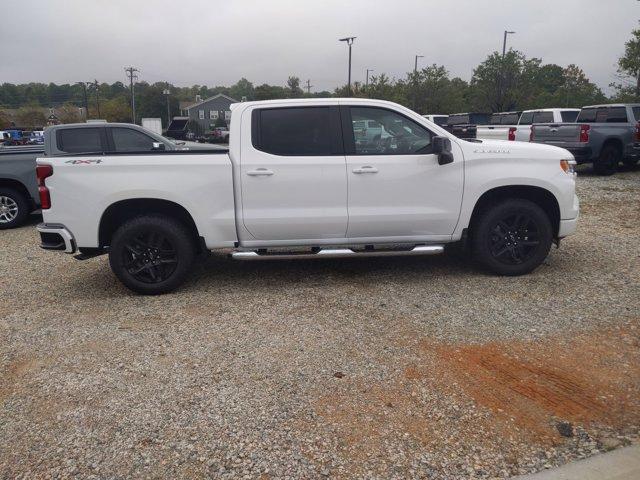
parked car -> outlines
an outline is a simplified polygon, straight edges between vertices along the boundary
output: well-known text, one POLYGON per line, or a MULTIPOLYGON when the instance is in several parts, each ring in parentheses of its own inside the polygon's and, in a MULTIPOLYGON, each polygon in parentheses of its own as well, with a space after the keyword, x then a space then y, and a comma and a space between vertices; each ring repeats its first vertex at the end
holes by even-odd
POLYGON ((484 113, 459 113, 450 115, 447 120, 447 124, 445 128, 459 138, 467 139, 470 138, 476 138, 478 125, 485 125, 488 123, 490 114, 484 113))
POLYGON ((476 138, 483 139, 508 140, 512 141, 516 139, 515 136, 516 128, 521 112, 500 112, 491 115, 488 125, 477 126, 476 138))
POLYGON ((520 275, 532 271, 547 257, 551 244, 575 231, 579 208, 571 157, 566 150, 542 145, 485 141, 481 143, 463 141, 408 109, 388 101, 364 99, 298 99, 239 103, 232 106, 230 150, 216 152, 133 152, 125 156, 114 154, 66 154, 57 147, 64 136, 81 150, 86 139, 80 130, 69 132, 55 127, 45 130, 45 157, 39 158, 37 170, 44 220, 38 227, 42 248, 74 254, 83 259, 106 253, 115 276, 131 290, 148 295, 175 290, 187 277, 198 252, 228 248, 236 260, 261 260, 434 254, 442 252, 447 243, 467 242, 476 261, 499 275, 520 275), (369 145, 357 144, 356 128, 361 122, 376 121, 391 137, 373 150, 369 145))
POLYGON ((615 173, 620 162, 630 166, 635 165, 640 157, 640 104, 610 104, 583 107, 574 123, 561 123, 533 125, 531 132, 531 141, 565 148, 571 152, 578 163, 593 163, 594 169, 600 175, 610 175, 615 173))
POLYGON ((444 127, 447 125, 448 115, 436 114, 432 114, 428 115, 423 115, 423 117, 439 126, 444 127))
POLYGON ((531 127, 533 124, 552 123, 571 123, 575 122, 580 110, 575 108, 544 108, 546 109, 525 110, 520 117, 515 134, 515 140, 529 142, 531 134, 531 127))
POLYGON ((58 142, 56 147, 50 146, 46 154, 42 145, 33 145, 0 147, 0 229, 14 228, 23 224, 31 212, 40 208, 40 200, 35 172, 37 157, 55 155, 62 156, 85 154, 137 152, 147 153, 153 151, 189 149, 185 146, 177 144, 164 137, 149 132, 136 125, 112 123, 88 124, 64 124, 56 127, 58 142))
POLYGON ((44 145, 44 131, 40 130, 41 131, 32 131, 29 135, 28 140, 25 144, 32 145, 44 145))

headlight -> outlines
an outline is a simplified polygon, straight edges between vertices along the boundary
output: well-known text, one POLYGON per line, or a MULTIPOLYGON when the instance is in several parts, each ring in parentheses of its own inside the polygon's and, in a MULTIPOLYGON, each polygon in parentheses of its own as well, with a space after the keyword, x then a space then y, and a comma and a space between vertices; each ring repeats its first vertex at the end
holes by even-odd
POLYGON ((570 160, 562 159, 564 160, 560 160, 560 166, 563 171, 568 174, 572 174, 576 173, 574 168, 576 164, 576 160, 570 160))

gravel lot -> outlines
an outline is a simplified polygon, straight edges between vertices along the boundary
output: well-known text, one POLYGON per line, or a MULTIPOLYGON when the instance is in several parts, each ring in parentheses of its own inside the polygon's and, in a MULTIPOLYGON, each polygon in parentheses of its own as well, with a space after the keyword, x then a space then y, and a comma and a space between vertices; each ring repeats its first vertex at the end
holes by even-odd
POLYGON ((0 233, 0 295, 0 478, 122 478, 126 477, 331 478, 502 478, 538 470, 638 441, 640 413, 640 167, 609 178, 595 177, 588 168, 581 170, 578 184, 583 212, 578 234, 566 240, 533 275, 517 278, 497 278, 480 273, 462 261, 446 257, 242 263, 214 255, 201 263, 191 281, 177 293, 158 297, 139 297, 123 289, 109 270, 106 256, 83 262, 39 250, 34 225, 0 233))

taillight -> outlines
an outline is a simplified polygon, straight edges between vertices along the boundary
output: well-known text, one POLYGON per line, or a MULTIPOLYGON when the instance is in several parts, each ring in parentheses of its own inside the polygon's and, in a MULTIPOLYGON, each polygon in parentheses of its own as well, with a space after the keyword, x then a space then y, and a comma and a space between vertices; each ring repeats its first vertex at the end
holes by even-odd
POLYGON ((36 172, 39 194, 41 206, 42 209, 49 209, 51 206, 50 192, 49 191, 45 184, 45 179, 53 175, 53 167, 50 165, 40 165, 36 167, 36 172))
POLYGON ((636 142, 640 142, 640 121, 636 124, 635 129, 635 140, 636 142))
POLYGON ((586 125, 582 124, 584 125, 580 125, 580 134, 579 141, 582 143, 587 143, 589 140, 589 135, 590 125, 586 125))
POLYGON ((529 142, 533 142, 535 137, 534 131, 534 127, 532 126, 531 125, 530 130, 529 142))
POLYGON ((510 127, 508 133, 508 140, 511 141, 515 141, 515 137, 516 137, 515 133, 516 131, 516 127, 510 127))

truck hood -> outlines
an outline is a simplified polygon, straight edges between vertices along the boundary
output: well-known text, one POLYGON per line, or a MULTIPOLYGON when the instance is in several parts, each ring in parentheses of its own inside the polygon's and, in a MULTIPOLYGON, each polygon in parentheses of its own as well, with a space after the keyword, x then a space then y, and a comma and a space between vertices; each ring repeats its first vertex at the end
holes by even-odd
POLYGON ((563 159, 571 160, 574 156, 567 150, 562 148, 544 144, 524 142, 500 140, 480 140, 468 142, 463 141, 459 142, 465 152, 465 156, 469 156, 477 158, 488 157, 507 157, 516 159, 520 158, 527 159, 535 158, 540 159, 554 159, 558 160, 563 159))

